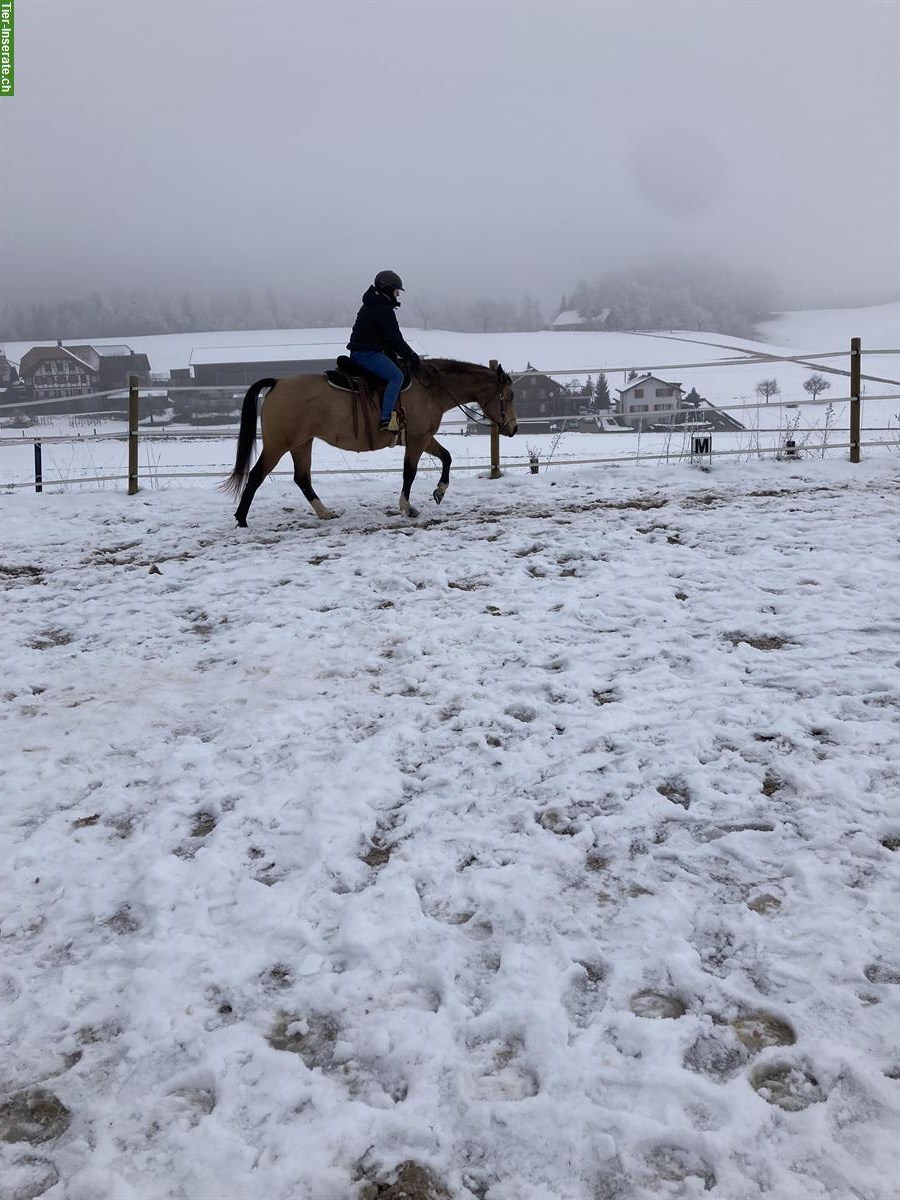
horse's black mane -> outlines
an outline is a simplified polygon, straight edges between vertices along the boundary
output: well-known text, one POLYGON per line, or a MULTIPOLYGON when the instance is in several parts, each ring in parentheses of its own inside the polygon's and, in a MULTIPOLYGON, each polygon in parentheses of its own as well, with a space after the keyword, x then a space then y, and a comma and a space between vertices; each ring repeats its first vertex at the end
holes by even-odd
POLYGON ((490 369, 486 365, 444 358, 428 358, 423 361, 423 365, 431 366, 438 370, 459 375, 467 375, 486 372, 490 369))

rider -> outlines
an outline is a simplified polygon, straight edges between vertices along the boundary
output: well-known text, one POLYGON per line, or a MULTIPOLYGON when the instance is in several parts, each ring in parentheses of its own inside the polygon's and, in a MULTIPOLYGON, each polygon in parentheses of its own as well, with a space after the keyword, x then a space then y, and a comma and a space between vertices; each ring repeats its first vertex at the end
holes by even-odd
POLYGON ((394 310, 400 306, 399 293, 404 290, 401 278, 394 271, 386 270, 378 273, 362 298, 362 305, 355 320, 347 347, 352 360, 386 381, 382 403, 379 431, 396 432, 399 428, 394 412, 403 380, 403 372, 390 355, 406 361, 414 371, 420 364, 419 357, 402 336, 394 310))

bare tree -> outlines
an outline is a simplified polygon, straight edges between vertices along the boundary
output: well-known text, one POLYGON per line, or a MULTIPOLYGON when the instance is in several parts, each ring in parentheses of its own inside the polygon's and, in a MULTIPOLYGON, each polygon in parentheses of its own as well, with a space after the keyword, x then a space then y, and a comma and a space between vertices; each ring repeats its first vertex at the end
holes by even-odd
POLYGON ((764 398, 767 404, 771 396, 779 394, 780 391, 777 379, 772 379, 763 379, 757 384, 755 389, 757 394, 760 398, 764 398))
POLYGON ((803 383, 803 387, 806 392, 810 394, 814 401, 817 399, 819 394, 831 388, 831 383, 819 374, 813 374, 803 383))

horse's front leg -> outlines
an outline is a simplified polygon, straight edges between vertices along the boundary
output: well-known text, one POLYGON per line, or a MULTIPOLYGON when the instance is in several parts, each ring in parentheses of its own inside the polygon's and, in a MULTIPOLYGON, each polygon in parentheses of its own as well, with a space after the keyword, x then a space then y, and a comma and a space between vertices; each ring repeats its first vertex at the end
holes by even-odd
POLYGON ((414 518, 419 515, 419 511, 410 505, 410 496, 411 488, 417 472, 418 462, 422 452, 420 448, 414 451, 407 445, 403 471, 403 483, 399 503, 400 510, 404 515, 414 518))
POLYGON ((436 503, 440 504, 449 485, 450 469, 452 458, 450 454, 433 436, 425 447, 425 452, 440 459, 442 466, 441 476, 438 484, 433 492, 433 497, 436 503))

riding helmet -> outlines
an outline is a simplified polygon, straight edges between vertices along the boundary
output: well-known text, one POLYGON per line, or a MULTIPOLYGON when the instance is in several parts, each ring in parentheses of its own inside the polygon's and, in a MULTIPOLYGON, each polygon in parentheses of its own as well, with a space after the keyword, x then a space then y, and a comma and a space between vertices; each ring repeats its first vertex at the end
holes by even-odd
POLYGON ((374 281, 374 285, 377 290, 404 290, 401 278, 396 272, 389 270, 377 272, 374 281))

